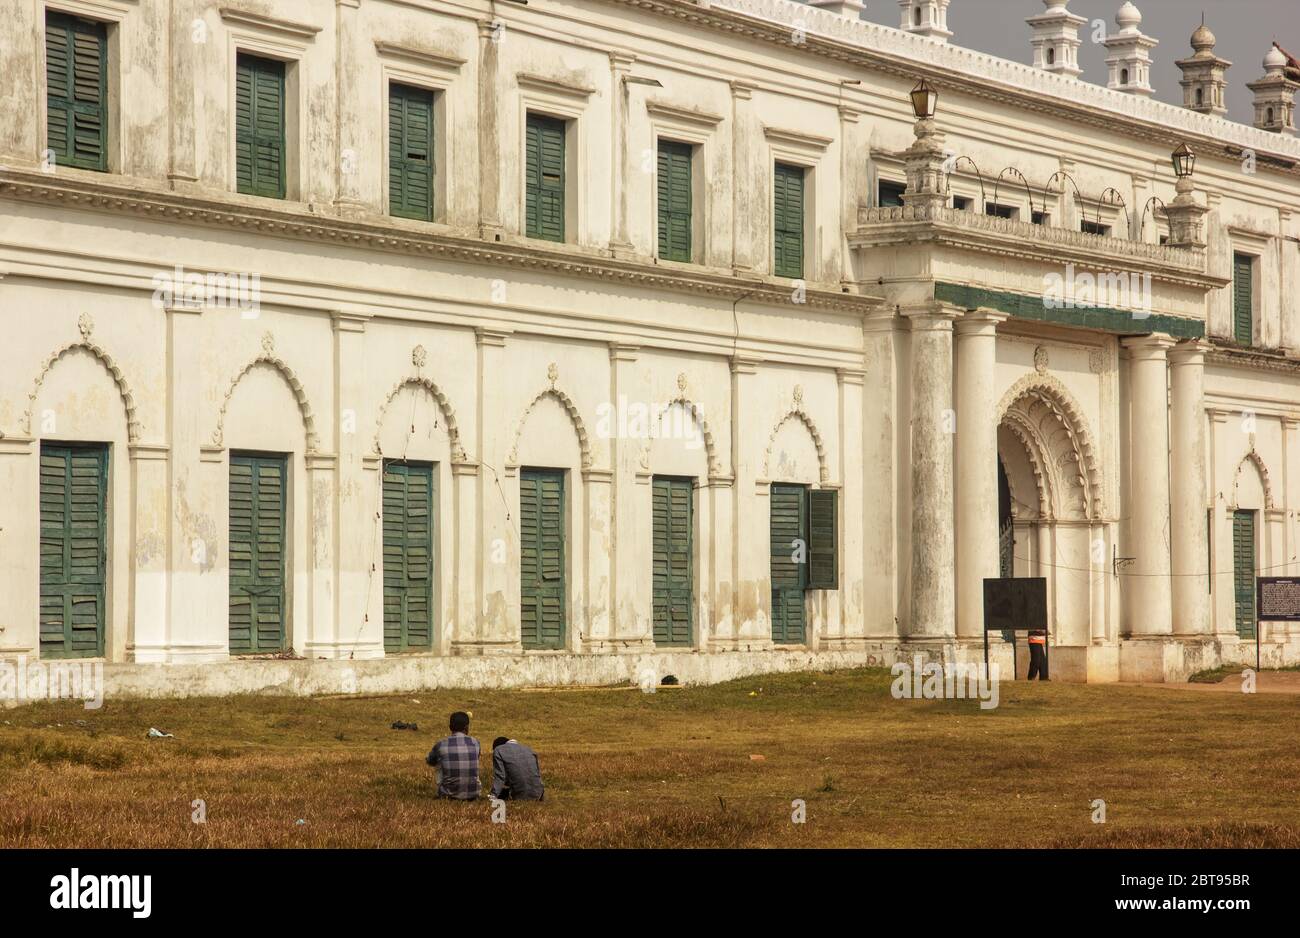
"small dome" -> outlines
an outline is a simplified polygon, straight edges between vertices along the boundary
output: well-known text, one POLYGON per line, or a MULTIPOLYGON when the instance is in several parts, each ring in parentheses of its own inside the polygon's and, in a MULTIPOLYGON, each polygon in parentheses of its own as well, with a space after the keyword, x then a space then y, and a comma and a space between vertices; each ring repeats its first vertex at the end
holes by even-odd
POLYGON ((1136 28, 1142 21, 1142 16, 1139 10, 1130 0, 1127 0, 1116 15, 1116 21, 1119 26, 1124 29, 1136 28))
POLYGON ((1287 58, 1274 44, 1270 48, 1263 61, 1263 66, 1266 70, 1271 71, 1282 69, 1287 65, 1287 58))
POLYGON ((1205 24, 1201 24, 1192 35, 1191 40, 1192 48, 1197 51, 1209 51, 1213 50, 1217 42, 1216 36, 1205 24))

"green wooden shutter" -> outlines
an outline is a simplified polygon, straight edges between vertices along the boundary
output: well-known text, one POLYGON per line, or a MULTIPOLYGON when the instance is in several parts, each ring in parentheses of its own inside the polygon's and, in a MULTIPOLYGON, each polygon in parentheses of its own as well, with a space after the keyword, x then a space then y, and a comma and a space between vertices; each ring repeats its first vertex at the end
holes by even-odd
POLYGON ((806 510, 808 504, 805 486, 773 484, 770 493, 770 572, 772 595, 772 636, 775 643, 800 644, 805 640, 805 591, 807 587, 807 533, 806 510))
POLYGON ((558 242, 565 241, 565 124, 562 120, 529 113, 526 123, 526 233, 528 237, 558 242))
POLYGON ((838 590, 838 547, 837 492, 833 490, 808 490, 808 589, 838 590))
POLYGON ((237 58, 236 91, 236 167, 238 192, 276 198, 285 198, 285 123, 284 100, 285 70, 282 62, 241 54, 237 58))
POLYGON ((391 462, 385 464, 383 479, 383 570, 384 592, 384 643, 386 652, 426 651, 432 649, 434 597, 434 496, 435 486, 432 464, 391 462))
POLYGON ((40 594, 39 655, 43 658, 103 657, 104 653, 108 447, 42 444, 40 460, 40 594))
POLYGON ((391 83, 389 98, 389 167, 390 213, 396 216, 430 221, 433 216, 433 114, 434 100, 432 91, 391 83))
POLYGON ((107 171, 107 49, 105 24, 47 11, 46 29, 47 147, 54 152, 56 163, 100 171, 107 171))
POLYGON ((1236 625, 1239 636, 1254 639, 1256 630, 1256 611, 1255 606, 1256 586, 1255 511, 1235 511, 1233 515, 1233 549, 1236 625))
POLYGON ((692 259, 691 235, 692 231, 692 145, 662 139, 658 144, 657 200, 658 204, 658 256, 664 259, 687 262, 692 259))
POLYGON ((1234 339, 1238 344, 1250 346, 1253 341, 1253 260, 1252 256, 1236 253, 1234 258, 1233 306, 1234 318, 1234 339))
POLYGON ((804 168, 777 162, 774 174, 774 271, 777 276, 799 278, 803 276, 804 242, 804 168))
POLYGON ((521 639, 524 649, 560 649, 564 647, 565 625, 565 601, 564 472, 552 470, 522 469, 520 476, 521 592, 521 639))
POLYGON ((652 504, 653 635, 655 644, 689 646, 693 639, 693 483, 689 480, 656 477, 653 481, 652 504))
POLYGON ((231 654, 257 654, 283 651, 285 647, 285 567, 286 461, 284 457, 232 453, 230 459, 229 500, 229 642, 231 654))

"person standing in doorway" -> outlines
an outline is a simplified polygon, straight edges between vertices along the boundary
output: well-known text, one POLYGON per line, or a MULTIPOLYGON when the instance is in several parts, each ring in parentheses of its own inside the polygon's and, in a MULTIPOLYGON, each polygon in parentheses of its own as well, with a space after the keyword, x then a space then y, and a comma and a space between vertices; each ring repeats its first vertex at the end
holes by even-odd
POLYGON ((1041 681, 1049 680, 1046 651, 1047 632, 1043 630, 1030 631, 1028 637, 1028 644, 1030 659, 1027 679, 1032 681, 1037 677, 1041 681))

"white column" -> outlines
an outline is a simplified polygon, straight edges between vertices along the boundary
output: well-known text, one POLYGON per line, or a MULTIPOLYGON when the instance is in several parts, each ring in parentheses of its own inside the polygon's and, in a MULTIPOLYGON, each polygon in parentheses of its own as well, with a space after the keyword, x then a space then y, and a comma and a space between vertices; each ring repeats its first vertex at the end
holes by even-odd
MULTIPOLYGON (((126 645, 127 659, 135 661, 169 661, 171 624, 168 614, 168 552, 164 549, 134 549, 132 553, 132 589, 130 623, 126 645)), ((164 545, 168 543, 168 450, 165 444, 131 443, 128 448, 131 470, 133 509, 130 524, 130 537, 132 545, 164 545)))
POLYGON ((1008 315, 983 308, 967 315, 955 324, 957 400, 956 469, 956 520, 957 636, 969 639, 980 639, 983 628, 983 579, 999 577, 997 459, 996 328, 1008 315))
POLYGON ((478 92, 478 163, 479 223, 481 236, 488 240, 504 232, 500 202, 500 149, 501 143, 499 102, 502 90, 499 77, 499 48, 504 39, 504 24, 495 24, 491 19, 478 20, 479 45, 478 92))
POLYGON ((749 649, 771 647, 770 502, 768 481, 757 478, 761 470, 759 463, 763 443, 758 442, 758 434, 746 431, 762 424, 767 416, 756 413, 754 387, 761 379, 758 374, 759 358, 742 352, 731 359, 732 448, 734 464, 732 548, 733 626, 729 647, 749 649))
POLYGON ((468 627, 455 638, 452 651, 461 653, 520 652, 520 546, 510 519, 518 514, 518 478, 508 478, 504 469, 510 443, 509 409, 505 399, 508 382, 501 380, 507 366, 505 349, 508 332, 481 328, 476 331, 478 348, 478 389, 477 434, 480 450, 480 471, 477 488, 477 559, 478 605, 472 636, 468 627))
MULTIPOLYGON (((607 637, 618 644, 617 650, 649 645, 652 637, 652 570, 642 546, 647 543, 652 523, 649 475, 637 472, 641 451, 648 441, 636 437, 619 435, 616 420, 611 440, 612 486, 604 485, 603 497, 612 504, 612 526, 605 530, 592 530, 594 552, 602 555, 607 563, 609 620, 605 629, 593 637, 607 637), (612 552, 603 547, 612 529, 612 552)), ((626 403, 649 400, 649 393, 639 375, 637 346, 611 342, 608 349, 610 362, 609 402, 618 412, 626 403)))
POLYGON ((732 205, 731 209, 732 267, 739 271, 750 271, 761 267, 762 255, 757 253, 754 242, 756 220, 767 215, 762 209, 764 194, 768 191, 761 174, 756 173, 755 166, 757 161, 752 152, 754 140, 763 140, 752 116, 752 98, 753 86, 743 81, 731 81, 732 105, 732 205))
POLYGON ((1129 544, 1125 553, 1135 558, 1125 582, 1129 632, 1135 637, 1171 635, 1172 631, 1172 599, 1170 577, 1170 511, 1167 352, 1175 343, 1169 335, 1158 333, 1122 341, 1128 353, 1129 417, 1129 544))
POLYGON ((838 604, 838 627, 833 630, 842 647, 856 643, 865 635, 865 604, 868 600, 863 583, 864 559, 864 530, 862 522, 864 515, 864 474, 863 419, 865 374, 861 368, 838 368, 837 374, 840 396, 840 524, 841 529, 838 604))
MULTIPOLYGON (((864 366, 870 385, 870 406, 864 406, 861 456, 864 493, 860 518, 863 531, 863 595, 872 599, 864 604, 865 634, 875 638, 897 637, 903 596, 899 577, 900 529, 901 509, 906 507, 906 495, 900 475, 898 416, 903 395, 899 387, 898 339, 902 321, 891 308, 868 314, 863 326, 864 366)), ((852 523, 846 513, 846 525, 852 523)))
MULTIPOLYGON (((373 108, 370 83, 357 80, 363 73, 362 63, 367 61, 366 45, 370 45, 369 56, 373 57, 375 51, 360 23, 359 0, 338 0, 336 5, 338 34, 336 67, 337 121, 336 185, 335 204, 344 213, 357 212, 364 209, 361 167, 371 162, 372 147, 367 144, 366 125, 373 108)), ((377 181, 380 174, 371 173, 377 181)))
POLYGON ((312 511, 309 521, 310 573, 309 587, 310 595, 308 637, 303 653, 310 659, 324 658, 333 659, 348 658, 352 649, 341 645, 337 618, 335 566, 338 521, 336 495, 337 457, 332 454, 307 453, 304 458, 311 506, 328 506, 325 511, 312 511))
POLYGON ((1170 533, 1171 569, 1173 576, 1173 631, 1178 634, 1197 635, 1211 632, 1208 584, 1207 496, 1204 391, 1204 362, 1208 344, 1200 341, 1182 342, 1168 353, 1171 369, 1172 398, 1171 405, 1171 450, 1175 455, 1176 470, 1171 473, 1170 533))
POLYGON ((337 311, 333 313, 335 398, 338 404, 335 429, 338 446, 336 500, 336 521, 339 532, 336 574, 337 596, 335 601, 339 651, 343 657, 370 658, 383 656, 383 634, 382 529, 379 521, 381 460, 373 452, 373 420, 367 409, 369 377, 365 357, 365 330, 370 314, 337 311))
POLYGON ((36 657, 39 643, 39 610, 40 556, 36 547, 39 543, 39 441, 29 437, 0 436, 0 489, 11 497, 0 498, 0 550, 4 553, 0 566, 0 593, 5 599, 0 605, 0 658, 19 655, 36 657))
POLYGON ((611 204, 610 249, 613 256, 629 256, 633 249, 628 230, 628 210, 627 187, 630 178, 628 133, 629 128, 630 90, 625 80, 636 57, 618 52, 610 52, 609 57, 611 73, 612 125, 614 164, 611 176, 611 204))
POLYGON ((911 324, 911 478, 912 482, 911 597, 910 620, 905 631, 909 638, 948 639, 955 637, 955 574, 953 474, 953 432, 956 418, 952 408, 952 322, 958 311, 937 304, 904 312, 911 324))

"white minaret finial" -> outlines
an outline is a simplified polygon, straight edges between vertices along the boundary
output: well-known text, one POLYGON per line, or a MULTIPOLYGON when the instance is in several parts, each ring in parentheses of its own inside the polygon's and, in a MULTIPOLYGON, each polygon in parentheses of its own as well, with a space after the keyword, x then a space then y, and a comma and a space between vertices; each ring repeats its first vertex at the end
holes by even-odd
POLYGON ((1207 27, 1202 18, 1202 23, 1191 36, 1191 44, 1195 54, 1175 62, 1184 75, 1180 84, 1184 90, 1184 106, 1196 112, 1226 117, 1226 73, 1233 63, 1216 55, 1214 49, 1217 41, 1213 32, 1207 27))
POLYGON ((947 29, 946 16, 950 0, 898 0, 902 15, 900 28, 905 31, 930 38, 945 43, 953 34, 947 29))
POLYGON ((1120 27, 1120 31, 1102 42, 1110 52, 1106 60, 1109 71, 1108 88, 1146 97, 1153 95, 1153 89, 1150 84, 1150 50, 1158 45, 1158 41, 1143 34, 1139 27, 1142 21, 1142 15, 1136 6, 1129 0, 1116 13, 1116 22, 1120 27))
POLYGON ((1254 94, 1255 116, 1254 127, 1291 136, 1296 134, 1294 119, 1295 98, 1300 83, 1288 76, 1289 57, 1274 43, 1263 60, 1264 78, 1246 85, 1254 94))
POLYGON ((1088 21, 1085 17, 1067 11, 1068 0, 1042 0, 1048 10, 1025 19, 1033 31, 1031 42, 1034 56, 1034 66, 1047 71, 1077 78, 1083 72, 1078 63, 1079 28, 1088 21))

